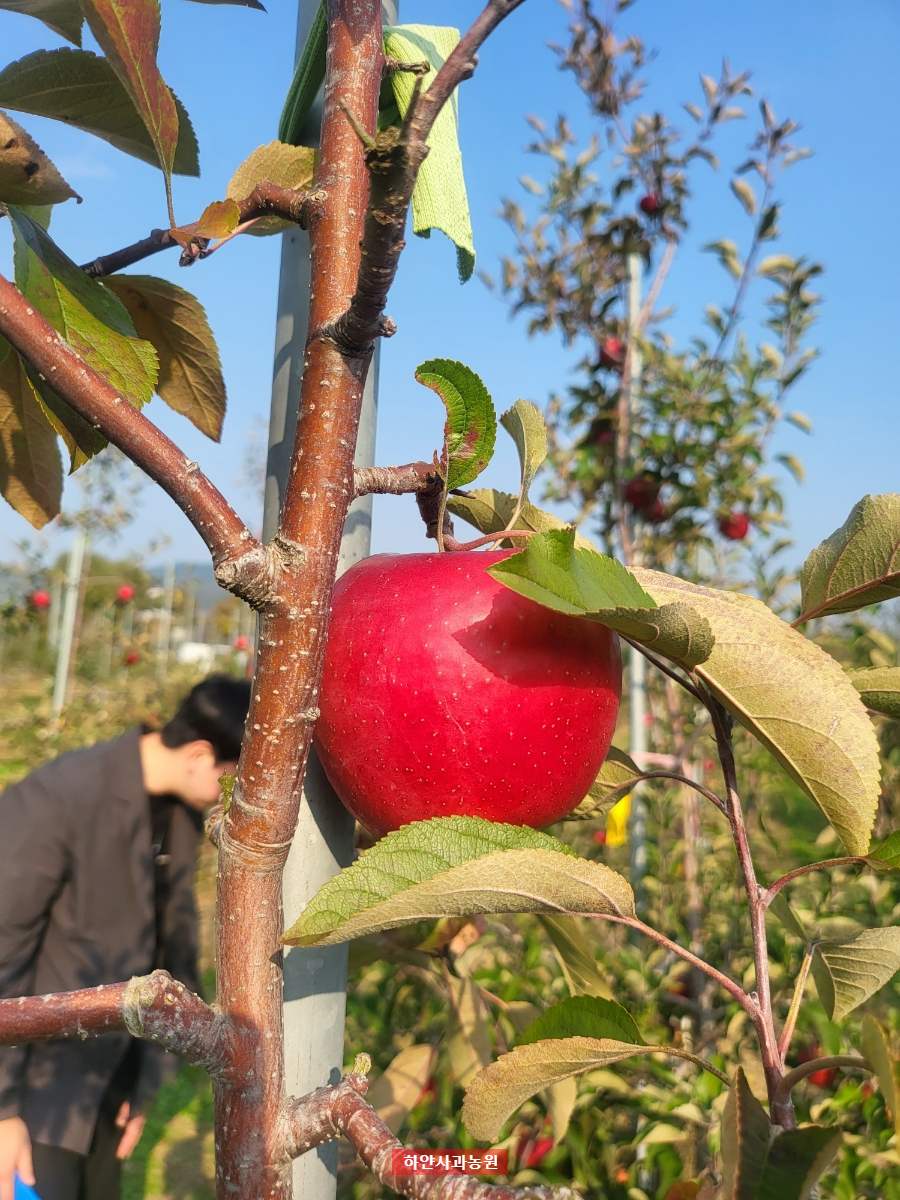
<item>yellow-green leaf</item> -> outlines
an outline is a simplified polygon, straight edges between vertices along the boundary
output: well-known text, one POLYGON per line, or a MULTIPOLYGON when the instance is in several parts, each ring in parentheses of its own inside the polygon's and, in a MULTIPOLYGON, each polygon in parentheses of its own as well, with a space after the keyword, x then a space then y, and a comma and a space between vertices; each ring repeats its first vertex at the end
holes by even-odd
POLYGON ((884 986, 900 968, 900 926, 865 930, 851 938, 822 942, 817 945, 813 959, 813 973, 820 1000, 830 1020, 840 1021, 884 986))
POLYGON ((18 354, 0 337, 0 492, 9 504, 35 528, 39 529, 59 514, 62 489, 62 467, 55 433, 45 417, 18 354))
POLYGON ((370 1085, 366 1098, 395 1136, 409 1114, 415 1106, 433 1070, 437 1057, 436 1048, 430 1045, 414 1045, 401 1051, 390 1063, 384 1073, 370 1085))
POLYGON ((543 416, 535 405, 520 398, 511 408, 501 415, 500 422, 514 440, 519 455, 521 474, 520 503, 524 503, 528 498, 529 489, 537 473, 547 456, 548 446, 543 416))
POLYGON ((624 793, 628 791, 643 774, 641 770, 628 755, 614 746, 611 747, 587 796, 566 819, 593 820, 607 811, 624 793))
POLYGON ((226 407, 226 390, 217 346, 204 309, 196 297, 174 284, 154 277, 117 274, 107 278, 103 284, 118 297, 130 315, 138 335, 154 346, 159 358, 159 375, 156 386, 157 393, 172 408, 186 417, 200 430, 215 441, 220 439, 226 407))
POLYGON ((521 1046, 502 1056, 474 1077, 466 1093, 463 1105, 463 1121, 470 1135, 479 1140, 495 1141, 508 1118, 528 1099, 542 1089, 579 1074, 637 1056, 660 1053, 687 1059, 722 1078, 722 1074, 698 1057, 674 1047, 627 1044, 616 1040, 576 1036, 540 1041, 521 1046))
POLYGON ((883 494, 875 497, 868 495, 855 505, 844 525, 811 552, 801 571, 801 615, 795 623, 799 624, 817 616, 848 612, 900 595, 900 494, 883 494))
MULTIPOLYGON (((295 190, 307 189, 311 186, 315 172, 317 155, 314 148, 290 145, 276 140, 259 147, 238 167, 226 189, 226 197, 236 201, 244 200, 251 194, 258 183, 268 181, 278 186, 295 190)), ((277 216, 273 215, 259 218, 246 231, 259 237, 281 232, 291 227, 291 222, 277 216)))
POLYGON ((576 996, 583 995, 612 999, 611 990, 602 975, 589 943, 580 929, 576 918, 564 916, 552 916, 544 914, 537 918, 549 936, 571 995, 576 996))
POLYGON ((877 741, 865 708, 844 672, 831 657, 754 598, 695 585, 675 577, 639 568, 633 574, 659 605, 682 601, 707 621, 715 640, 710 655, 695 670, 734 717, 762 742, 803 789, 819 805, 852 854, 866 854, 880 794, 880 766, 877 741))
POLYGON ((421 920, 486 913, 538 912, 634 916, 633 891, 624 879, 606 866, 549 850, 526 849, 495 852, 473 860, 407 888, 384 901, 359 910, 345 920, 333 919, 331 913, 317 911, 316 932, 309 932, 304 913, 282 940, 289 945, 328 945, 421 920))
POLYGON ((0 203, 33 206, 55 205, 72 198, 80 199, 64 179, 48 157, 24 129, 0 110, 0 203))
POLYGON ((900 1144, 900 1063, 893 1052, 888 1034, 874 1017, 867 1015, 862 1020, 860 1048, 870 1067, 875 1073, 887 1108, 893 1121, 898 1144, 900 1144))
POLYGON ((491 1047, 487 1024, 488 1014, 478 986, 473 980, 450 976, 449 982, 453 995, 446 1045, 453 1075, 459 1085, 465 1088, 476 1074, 491 1061, 491 1047))
POLYGON ((863 703, 870 709, 896 720, 900 719, 900 667, 873 667, 848 672, 848 678, 859 693, 863 703))

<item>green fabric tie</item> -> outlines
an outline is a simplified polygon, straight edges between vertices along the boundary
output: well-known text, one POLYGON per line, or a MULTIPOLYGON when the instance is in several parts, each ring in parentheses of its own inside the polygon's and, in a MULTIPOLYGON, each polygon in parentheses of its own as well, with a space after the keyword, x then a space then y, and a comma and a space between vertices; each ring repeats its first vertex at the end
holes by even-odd
MULTIPOLYGON (((428 138, 429 153, 420 169, 412 197, 413 232, 427 238, 433 228, 440 230, 456 245, 460 282, 466 282, 474 272, 475 254, 471 221, 459 145, 458 98, 456 91, 438 116, 428 138)), ((384 49, 386 55, 404 63, 430 62, 430 70, 423 78, 423 87, 426 91, 442 64, 459 42, 459 32, 456 28, 416 25, 384 28, 384 49)), ((413 92, 416 76, 410 72, 396 71, 389 77, 400 119, 406 115, 413 92)), ((392 124, 390 112, 382 112, 381 125, 392 124)))

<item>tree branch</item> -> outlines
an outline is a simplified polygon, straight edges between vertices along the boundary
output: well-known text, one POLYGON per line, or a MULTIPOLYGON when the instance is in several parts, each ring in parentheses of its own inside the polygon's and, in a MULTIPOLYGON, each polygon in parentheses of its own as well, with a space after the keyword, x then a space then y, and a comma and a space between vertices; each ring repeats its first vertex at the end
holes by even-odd
MULTIPOLYGON (((324 200, 324 194, 301 189, 296 190, 283 188, 268 181, 260 181, 246 199, 237 202, 240 213, 240 226, 263 215, 276 215, 306 228, 307 202, 324 200)), ((180 246, 169 230, 156 229, 147 237, 129 246, 82 265, 82 269, 93 278, 102 278, 121 270, 163 250, 180 246)), ((186 266, 205 256, 205 246, 209 239, 199 239, 203 247, 199 254, 185 251, 182 255, 181 265, 186 266)), ((197 226, 198 221, 179 228, 190 234, 197 226)))
POLYGON ((854 856, 826 860, 795 869, 776 880, 767 888, 762 890, 761 899, 765 907, 769 906, 781 890, 789 883, 795 879, 810 873, 842 866, 857 865, 867 865, 868 860, 864 857, 854 856))
POLYGON ((339 1084, 321 1089, 293 1103, 288 1113, 288 1145, 291 1158, 342 1134, 352 1143, 360 1158, 382 1184, 402 1195, 418 1200, 577 1200, 570 1188, 537 1187, 517 1188, 505 1185, 490 1185, 470 1176, 396 1176, 391 1173, 392 1151, 403 1147, 374 1109, 364 1099, 368 1084, 365 1075, 351 1074, 344 1077, 339 1084))
POLYGON ((72 409, 76 411, 164 489, 186 515, 211 551, 217 582, 257 607, 272 597, 277 578, 278 552, 267 549, 253 536, 213 484, 177 446, 82 359, 7 279, 0 275, 0 333, 28 360, 72 409))
POLYGON ((371 136, 345 105, 346 114, 366 149, 366 163, 370 176, 370 195, 367 209, 356 288, 348 308, 324 331, 344 353, 351 355, 366 351, 378 336, 389 336, 396 330, 392 321, 382 315, 403 248, 407 214, 418 171, 428 152, 427 138, 442 107, 449 100, 458 84, 473 73, 477 50, 495 27, 525 0, 492 0, 448 57, 425 93, 421 92, 421 77, 417 79, 412 99, 401 128, 393 127, 371 136))
POLYGON ((113 1031, 127 1031, 134 1037, 160 1044, 191 1063, 215 1074, 228 1064, 231 1054, 230 1030, 225 1020, 201 999, 164 971, 159 970, 146 977, 135 976, 129 982, 62 993, 0 1000, 0 1045, 14 1045, 54 1039, 90 1037, 113 1031))
POLYGON ((434 478, 438 478, 434 464, 422 461, 398 466, 357 468, 354 472, 354 498, 373 494, 383 494, 400 495, 420 492, 433 485, 434 478))
POLYGON ((800 1065, 784 1075, 779 1082, 775 1090, 775 1102, 780 1105, 790 1103, 790 1096, 793 1088, 805 1078, 819 1071, 840 1068, 857 1068, 872 1074, 872 1069, 863 1057, 849 1055, 842 1055, 813 1060, 800 1065))

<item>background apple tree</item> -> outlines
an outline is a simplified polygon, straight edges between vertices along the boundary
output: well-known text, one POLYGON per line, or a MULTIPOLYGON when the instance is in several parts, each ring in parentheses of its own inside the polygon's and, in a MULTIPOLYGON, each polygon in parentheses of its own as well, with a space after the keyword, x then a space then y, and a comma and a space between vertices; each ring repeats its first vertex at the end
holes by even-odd
MULTIPOLYGON (((377 7, 328 0, 291 94, 282 141, 261 146, 195 221, 178 224, 169 179, 194 163, 190 125, 155 65, 160 13, 149 0, 86 0, 40 13, 76 44, 85 18, 105 54, 42 51, 0 72, 0 102, 17 111, 67 119, 162 167, 168 225, 79 268, 51 238, 50 211, 73 192, 20 125, 3 115, 0 201, 15 233, 15 285, 0 277, 0 483, 5 498, 38 526, 59 509, 61 437, 74 470, 111 442, 177 501, 208 546, 220 584, 257 610, 261 624, 251 722, 237 775, 208 831, 218 850, 216 1004, 205 1003, 159 972, 94 993, 0 1001, 0 1039, 7 1043, 122 1028, 168 1046, 212 1074, 219 1196, 289 1195, 289 1159, 343 1134, 370 1173, 353 1185, 425 1197, 566 1197, 571 1181, 595 1195, 803 1199, 820 1180, 838 1197, 871 1185, 890 1198, 899 1069, 890 1030, 872 1014, 852 1020, 900 967, 900 936, 886 903, 900 859, 871 714, 896 717, 899 672, 875 623, 812 640, 818 622, 863 610, 899 594, 900 497, 867 497, 805 563, 795 621, 745 593, 700 585, 686 570, 713 520, 748 514, 763 528, 778 505, 756 462, 787 388, 806 362, 799 341, 813 309, 804 264, 756 261, 776 222, 771 174, 795 152, 766 108, 755 157, 764 192, 753 202, 740 175, 734 191, 756 222, 749 256, 719 242, 716 252, 738 281, 734 303, 711 318, 715 339, 682 358, 621 313, 626 258, 659 249, 658 279, 684 225, 685 173, 747 84, 727 73, 708 92, 696 142, 677 150, 657 117, 619 134, 647 175, 624 173, 621 195, 641 180, 642 216, 615 214, 593 195, 576 227, 596 234, 597 277, 571 307, 572 332, 597 332, 587 405, 570 416, 600 422, 582 497, 597 504, 607 551, 621 541, 631 570, 532 502, 529 491, 549 449, 541 413, 527 402, 504 396, 501 423, 518 447, 522 478, 508 493, 468 490, 490 459, 497 423, 493 401, 472 369, 433 359, 426 374, 448 411, 443 451, 406 467, 352 470, 360 401, 375 339, 396 332, 384 311, 429 135, 456 87, 475 73, 477 51, 522 0, 492 0, 461 40, 435 30, 427 63, 387 53, 377 7), (378 841, 322 889, 287 932, 279 922, 281 875, 314 726, 338 543, 351 499, 374 492, 416 495, 429 534, 447 554, 499 543, 518 552, 489 568, 496 582, 551 610, 611 628, 659 673, 660 721, 679 742, 659 771, 612 750, 588 795, 553 834, 459 815, 408 825, 378 841), (278 535, 262 546, 202 472, 140 410, 154 392, 216 437, 225 406, 213 334, 189 292, 125 269, 168 248, 191 266, 241 233, 276 232, 287 221, 310 229, 314 286, 300 420, 278 535), (299 1098, 284 1095, 279 946, 353 943, 357 980, 348 1031, 355 1064, 341 1082, 299 1098), (661 839, 652 906, 639 912, 621 860, 592 836, 618 798, 641 783, 659 789, 660 820, 686 788, 709 816, 682 830, 680 853, 661 839), (518 1169, 510 1185, 393 1177, 389 1156, 405 1118, 414 1142, 432 1147, 505 1142, 518 1169), (772 311, 782 358, 730 342, 754 270, 778 284, 772 311), (628 467, 650 486, 630 506, 660 526, 649 561, 676 574, 634 565, 635 534, 622 521, 628 467), (319 155, 288 140, 325 71, 325 106, 319 155), (805 1081, 841 1070, 867 1083, 810 1106, 805 1081), (625 407, 639 350, 646 412, 625 407), (477 526, 475 545, 457 540, 451 515, 477 526), (721 427, 738 436, 729 456, 711 453, 721 427), (814 842, 842 841, 845 854, 820 862, 814 842), (710 911, 684 915, 681 885, 694 872, 688 903, 710 911), (365 1100, 370 1056, 385 1069, 365 1100), (810 1028, 820 1047, 790 1061, 810 1028), (686 771, 700 751, 711 756, 701 778, 686 771)), ((641 49, 631 42, 623 70, 605 32, 584 8, 568 58, 606 118, 632 101, 641 49)), ((564 489, 574 477, 558 436, 554 448, 564 489)), ((558 162, 567 138, 564 129, 543 145, 558 162)))

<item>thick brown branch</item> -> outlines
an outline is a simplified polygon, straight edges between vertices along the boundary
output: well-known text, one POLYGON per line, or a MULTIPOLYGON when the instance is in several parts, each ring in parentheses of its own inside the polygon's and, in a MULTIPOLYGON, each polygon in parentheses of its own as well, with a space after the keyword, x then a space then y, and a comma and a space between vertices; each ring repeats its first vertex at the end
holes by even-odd
POLYGON ((436 475, 434 464, 426 462, 416 462, 400 466, 359 468, 354 471, 354 494, 356 498, 371 494, 383 494, 400 495, 420 492, 433 485, 435 480, 440 478, 436 475))
POLYGON ((214 1073, 226 1066, 231 1052, 229 1032, 226 1021, 201 999, 164 971, 155 971, 151 975, 132 978, 129 982, 64 993, 0 1000, 0 1045, 13 1045, 53 1039, 85 1038, 113 1031, 127 1031, 135 1037, 158 1043, 195 1065, 214 1073))
MULTIPOLYGON (((306 228, 306 202, 324 200, 324 195, 303 190, 286 189, 267 181, 261 181, 246 199, 238 202, 241 226, 263 215, 276 215, 306 228)), ((169 230, 156 229, 147 237, 125 248, 97 258, 81 268, 93 278, 102 278, 121 270, 163 250, 180 246, 169 230)), ((199 255, 192 254, 182 258, 182 266, 205 256, 201 250, 199 255)), ((194 223, 180 228, 189 234, 198 224, 194 223)))
POLYGON ((88 365, 79 356, 8 280, 0 275, 0 332, 69 405, 165 490, 193 524, 211 552, 218 583, 257 607, 271 597, 277 576, 278 552, 268 551, 255 539, 215 486, 175 444, 88 365))
POLYGON ((490 1185, 471 1177, 456 1175, 439 1177, 415 1176, 396 1176, 391 1173, 392 1151, 403 1147, 374 1109, 363 1099, 368 1083, 363 1075, 348 1075, 337 1085, 319 1090, 294 1103, 289 1113, 290 1155, 295 1156, 342 1134, 352 1143, 360 1158, 381 1183, 402 1195, 419 1200, 575 1200, 575 1193, 568 1188, 538 1187, 517 1188, 504 1185, 490 1185))
POLYGON ((393 334, 395 327, 383 315, 389 289, 393 284, 400 256, 405 245, 404 236, 408 210, 418 171, 428 152, 427 137, 439 113, 461 81, 472 76, 478 48, 502 20, 524 0, 492 0, 439 70, 426 93, 419 92, 420 78, 416 82, 416 89, 401 129, 391 128, 369 137, 349 107, 346 114, 366 147, 366 162, 370 176, 370 196, 366 216, 356 290, 348 308, 326 331, 344 353, 351 355, 365 351, 377 337, 393 334))

